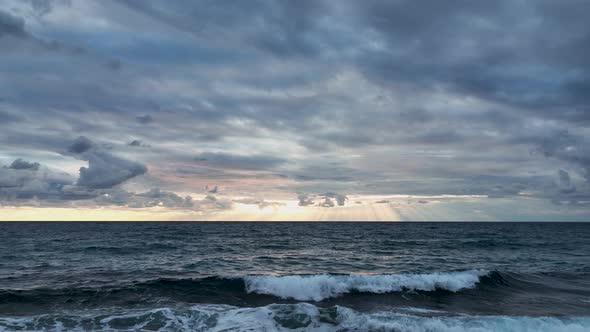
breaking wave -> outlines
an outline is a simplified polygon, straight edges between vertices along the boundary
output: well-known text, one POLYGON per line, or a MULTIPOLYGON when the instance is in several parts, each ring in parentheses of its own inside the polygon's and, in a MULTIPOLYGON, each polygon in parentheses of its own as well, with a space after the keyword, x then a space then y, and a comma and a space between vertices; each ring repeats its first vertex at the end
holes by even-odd
POLYGON ((24 290, 12 289, 0 289, 0 304, 19 303, 72 303, 79 301, 88 304, 93 301, 100 305, 115 300, 123 300, 129 303, 139 296, 138 300, 143 301, 150 299, 157 301, 161 297, 192 301, 197 299, 202 303, 219 303, 206 300, 222 297, 230 298, 236 296, 259 295, 272 296, 287 300, 308 301, 320 301, 349 294, 362 293, 380 294, 405 291, 421 291, 425 292, 440 291, 458 292, 462 290, 475 288, 480 283, 494 283, 503 281, 501 274, 494 272, 489 273, 478 270, 457 272, 439 272, 424 274, 381 274, 377 275, 359 274, 338 275, 332 274, 274 276, 268 275, 253 275, 234 277, 211 277, 196 279, 158 279, 142 281, 124 282, 119 284, 91 287, 70 287, 58 289, 42 288, 24 290))
POLYGON ((482 276, 488 275, 485 271, 475 270, 470 271, 420 274, 354 275, 330 275, 326 274, 318 275, 258 276, 249 276, 243 277, 247 292, 254 293, 272 295, 285 299, 294 299, 300 301, 321 301, 325 299, 337 297, 347 293, 357 292, 366 293, 388 293, 408 290, 425 291, 445 290, 455 292, 465 289, 474 288, 482 276))

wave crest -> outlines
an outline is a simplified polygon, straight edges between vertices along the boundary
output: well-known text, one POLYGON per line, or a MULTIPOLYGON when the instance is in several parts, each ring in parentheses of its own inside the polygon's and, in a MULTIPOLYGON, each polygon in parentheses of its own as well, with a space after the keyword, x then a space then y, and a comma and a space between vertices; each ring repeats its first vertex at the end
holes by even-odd
POLYGON ((355 292, 372 293, 387 293, 407 290, 426 291, 444 290, 455 292, 465 289, 474 288, 479 281, 487 272, 476 270, 469 271, 421 274, 355 275, 331 275, 327 274, 317 275, 264 276, 249 276, 243 277, 247 292, 252 293, 272 295, 285 299, 292 299, 300 301, 321 301, 325 299, 337 297, 347 293, 355 292))

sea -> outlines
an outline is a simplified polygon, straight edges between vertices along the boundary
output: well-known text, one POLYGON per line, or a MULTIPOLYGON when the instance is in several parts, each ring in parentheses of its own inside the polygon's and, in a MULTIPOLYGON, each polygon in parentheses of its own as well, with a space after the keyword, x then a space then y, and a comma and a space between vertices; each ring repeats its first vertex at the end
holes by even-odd
POLYGON ((45 223, 0 223, 0 331, 383 331, 478 331, 590 331, 590 223, 216 223, 169 222, 121 223, 45 223))

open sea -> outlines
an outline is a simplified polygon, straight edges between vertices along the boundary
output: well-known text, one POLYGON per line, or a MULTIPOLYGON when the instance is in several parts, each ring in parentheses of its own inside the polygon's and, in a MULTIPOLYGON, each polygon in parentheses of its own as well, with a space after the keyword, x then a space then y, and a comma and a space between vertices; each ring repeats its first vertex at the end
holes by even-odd
POLYGON ((383 331, 590 331, 590 223, 177 223, 0 223, 0 331, 383 331))

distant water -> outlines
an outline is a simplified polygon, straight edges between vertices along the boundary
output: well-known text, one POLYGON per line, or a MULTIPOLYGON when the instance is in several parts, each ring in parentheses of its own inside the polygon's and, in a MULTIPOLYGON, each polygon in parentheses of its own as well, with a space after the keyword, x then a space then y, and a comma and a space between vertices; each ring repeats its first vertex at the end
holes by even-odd
POLYGON ((590 331, 590 224, 494 223, 0 223, 0 331, 28 330, 175 331, 553 331, 590 331))

